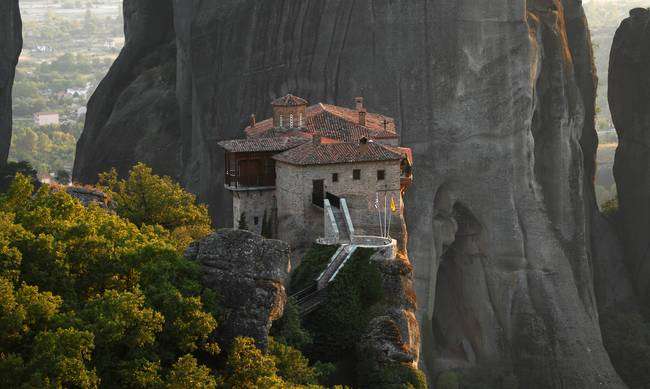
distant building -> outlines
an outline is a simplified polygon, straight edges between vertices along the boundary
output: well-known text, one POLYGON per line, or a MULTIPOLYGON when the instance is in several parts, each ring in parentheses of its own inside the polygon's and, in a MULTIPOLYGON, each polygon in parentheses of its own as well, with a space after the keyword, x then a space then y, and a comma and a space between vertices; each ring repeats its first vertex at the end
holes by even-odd
POLYGON ((60 125, 60 117, 58 113, 52 112, 39 112, 34 115, 34 121, 37 126, 60 125))
POLYGON ((125 42, 125 38, 123 37, 113 37, 111 38, 107 38, 105 43, 105 47, 109 49, 118 48, 120 48, 124 46, 125 42))
POLYGON ((76 112, 78 118, 80 118, 86 115, 87 113, 87 107, 85 106, 81 106, 83 107, 79 107, 76 112))
POLYGON ((318 238, 329 235, 327 219, 330 215, 340 240, 353 240, 355 236, 380 235, 377 207, 385 208, 390 203, 394 213, 402 215, 402 194, 410 185, 412 178, 412 154, 410 149, 399 147, 399 137, 393 120, 382 115, 367 112, 362 98, 357 98, 355 109, 323 104, 311 106, 305 100, 295 96, 288 95, 273 101, 273 117, 257 123, 253 116, 250 126, 245 129, 247 138, 220 142, 220 146, 226 150, 225 163, 225 186, 232 193, 235 228, 244 218, 249 230, 260 233, 266 228, 266 235, 288 241, 294 248, 306 246, 318 238), (343 217, 348 221, 347 226, 354 224, 354 230, 347 229, 343 217))

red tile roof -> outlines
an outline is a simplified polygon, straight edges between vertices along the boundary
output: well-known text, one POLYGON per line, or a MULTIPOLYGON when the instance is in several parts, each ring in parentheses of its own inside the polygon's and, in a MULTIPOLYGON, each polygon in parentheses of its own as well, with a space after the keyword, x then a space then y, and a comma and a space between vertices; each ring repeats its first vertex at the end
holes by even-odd
POLYGON ((392 161, 400 161, 405 157, 402 153, 394 151, 390 148, 375 142, 370 141, 365 146, 358 143, 326 143, 316 144, 309 142, 274 156, 275 160, 295 165, 318 165, 361 162, 392 161))
POLYGON ((227 151, 236 153, 241 152, 279 152, 288 150, 298 146, 306 142, 310 141, 309 138, 287 137, 276 137, 272 138, 254 138, 230 140, 220 142, 217 144, 227 151))
POLYGON ((363 137, 374 139, 394 139, 398 138, 394 121, 392 118, 377 114, 367 113, 365 126, 360 126, 358 110, 323 104, 318 104, 307 108, 304 128, 286 129, 274 128, 273 120, 269 119, 259 122, 253 127, 248 126, 245 130, 246 135, 251 138, 262 137, 291 136, 308 136, 315 134, 345 142, 356 142, 363 137))
POLYGON ((289 94, 286 95, 275 100, 270 104, 273 106, 297 106, 308 105, 308 102, 306 100, 296 96, 289 94))

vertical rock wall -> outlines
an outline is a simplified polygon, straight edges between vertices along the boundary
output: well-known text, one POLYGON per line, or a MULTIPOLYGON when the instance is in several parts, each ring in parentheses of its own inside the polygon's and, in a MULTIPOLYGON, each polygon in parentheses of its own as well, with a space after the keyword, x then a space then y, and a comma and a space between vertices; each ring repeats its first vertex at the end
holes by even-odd
POLYGON ((620 207, 621 235, 623 239, 625 251, 625 258, 639 296, 645 300, 650 296, 650 241, 647 236, 650 229, 650 47, 650 10, 638 8, 630 11, 630 17, 623 21, 616 33, 611 51, 609 81, 609 101, 614 123, 619 137, 619 144, 616 154, 614 173, 616 179, 620 207))
POLYGON ((178 178, 180 174, 179 148, 181 133, 179 123, 179 110, 176 97, 176 55, 172 0, 124 0, 125 42, 124 48, 89 102, 84 131, 78 142, 73 175, 76 182, 94 183, 99 173, 115 168, 123 176, 136 162, 144 162, 155 168, 156 172, 178 178))
POLYGON ((18 0, 3 0, 0 4, 0 166, 4 165, 7 160, 11 140, 12 126, 12 113, 11 94, 15 74, 15 70, 22 47, 22 25, 18 3, 18 0))
MULTIPOLYGON (((159 171, 173 170, 186 186, 208 201, 218 223, 231 220, 228 198, 222 183, 223 165, 215 141, 238 135, 251 112, 262 118, 269 114, 268 101, 289 91, 313 101, 350 105, 354 96, 363 95, 369 108, 398 118, 403 143, 415 150, 415 182, 406 199, 410 241, 409 256, 414 266, 422 334, 422 363, 431 378, 447 368, 499 364, 511 368, 525 388, 564 388, 623 387, 602 347, 593 281, 595 265, 607 264, 591 246, 591 235, 602 230, 591 229, 599 219, 592 194, 596 140, 593 124, 595 82, 588 31, 580 0, 437 0, 326 0, 280 1, 230 0, 218 1, 175 2, 177 132, 170 136, 176 148, 157 152, 169 164, 153 165, 159 171)), ((116 141, 115 130, 94 117, 110 117, 140 100, 121 92, 136 83, 115 73, 115 82, 98 91, 78 152, 75 176, 86 181, 115 162, 124 171, 126 162, 151 155, 136 148, 137 142, 116 141), (110 154, 127 150, 132 159, 97 159, 99 144, 110 154)), ((142 123, 145 130, 155 135, 159 127, 142 123)), ((171 110, 153 111, 152 119, 171 110)), ((135 119, 139 116, 126 113, 121 117, 135 119)), ((597 235, 593 246, 605 239, 597 235)))

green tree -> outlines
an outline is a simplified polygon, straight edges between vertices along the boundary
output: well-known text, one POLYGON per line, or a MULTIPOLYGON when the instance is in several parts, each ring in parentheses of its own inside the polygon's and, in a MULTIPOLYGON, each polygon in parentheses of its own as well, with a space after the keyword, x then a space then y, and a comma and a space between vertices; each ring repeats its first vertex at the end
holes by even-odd
POLYGON ((240 215, 240 217, 238 223, 238 229, 243 230, 248 230, 249 227, 248 226, 247 222, 246 213, 244 212, 243 211, 240 215))
POLYGON ((261 235, 266 238, 269 239, 273 237, 273 223, 271 217, 267 216, 267 212, 265 209, 262 222, 261 235))
POLYGON ((0 387, 16 387, 15 383, 29 383, 33 386, 94 387, 100 381, 104 387, 130 387, 148 383, 154 386, 173 374, 193 376, 206 371, 201 365, 184 372, 187 361, 177 364, 179 358, 198 350, 213 352, 218 348, 207 339, 217 326, 213 314, 217 307, 204 305, 197 265, 181 257, 163 227, 138 226, 98 206, 85 207, 65 192, 44 185, 37 192, 28 178, 18 175, 6 194, 0 197, 0 387))
POLYGON ((211 374, 211 370, 198 364, 196 359, 190 355, 187 355, 180 358, 173 366, 167 382, 165 386, 168 389, 184 389, 188 388, 203 389, 211 389, 217 387, 217 381, 211 374))
POLYGON ((68 185, 71 181, 71 177, 70 173, 66 170, 61 169, 56 172, 55 179, 59 184, 64 185, 68 185))
POLYGON ((269 352, 275 360, 275 364, 278 370, 278 375, 287 381, 295 384, 310 385, 314 385, 318 384, 319 375, 316 369, 309 366, 309 360, 303 356, 301 352, 296 349, 271 339, 269 346, 269 352))
POLYGON ((178 184, 172 181, 171 178, 154 175, 151 168, 140 163, 133 167, 126 179, 119 179, 115 170, 108 173, 100 174, 99 184, 113 200, 118 214, 139 226, 148 225, 152 226, 158 225, 170 232, 170 239, 175 242, 178 249, 182 251, 193 241, 208 235, 211 231, 210 218, 206 206, 197 204, 195 196, 187 192, 178 184))
POLYGON ((253 339, 240 337, 235 339, 227 360, 227 369, 228 377, 226 380, 226 385, 231 388, 283 388, 284 382, 277 374, 278 370, 273 357, 266 355, 256 347, 253 339))
POLYGON ((6 192, 9 188, 17 174, 20 174, 30 179, 33 185, 37 185, 38 183, 37 173, 30 163, 25 161, 19 162, 9 162, 4 166, 0 165, 0 194, 6 192))

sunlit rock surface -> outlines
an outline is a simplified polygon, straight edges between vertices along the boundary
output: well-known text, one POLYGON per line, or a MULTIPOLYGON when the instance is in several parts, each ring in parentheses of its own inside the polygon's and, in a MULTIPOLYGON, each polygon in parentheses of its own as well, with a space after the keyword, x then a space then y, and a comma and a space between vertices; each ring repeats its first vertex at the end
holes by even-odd
MULTIPOLYGON (((595 205, 592 181, 597 140, 593 125, 595 85, 590 39, 580 0, 444 0, 436 1, 342 0, 264 1, 242 0, 189 2, 177 0, 173 5, 176 42, 176 108, 147 110, 153 118, 132 131, 106 125, 112 115, 137 121, 142 113, 125 111, 141 103, 137 94, 121 94, 136 83, 135 66, 125 66, 125 77, 113 70, 90 104, 84 138, 80 141, 74 177, 86 181, 115 164, 124 173, 133 160, 143 159, 159 171, 171 173, 209 204, 218 224, 231 220, 228 195, 223 188, 223 160, 215 141, 239 135, 251 113, 267 118, 271 99, 289 92, 305 97, 313 103, 321 101, 342 105, 350 104, 355 96, 364 95, 368 108, 397 118, 404 144, 415 150, 415 183, 406 196, 410 262, 414 264, 422 340, 420 362, 432 381, 444 369, 498 364, 513 369, 522 388, 565 388, 624 387, 612 367, 601 342, 593 272, 603 273, 611 258, 602 258, 599 245, 617 251, 607 228, 591 229, 601 221, 595 205), (160 132, 161 139, 170 139, 170 147, 147 149, 137 138, 142 131, 154 135, 160 129, 156 122, 177 108, 178 133, 160 132), (111 154, 128 153, 129 158, 109 159, 111 154), (165 159, 164 163, 149 158, 153 154, 165 159)), ((147 13, 146 23, 167 20, 167 14, 147 13)), ((598 285, 600 296, 611 294, 608 285, 598 285)), ((133 51, 134 65, 147 56, 133 51)))
POLYGON ((4 165, 7 161, 11 139, 12 127, 12 114, 11 93, 15 74, 15 70, 22 47, 22 25, 18 3, 18 0, 3 0, 0 4, 0 166, 4 165))

